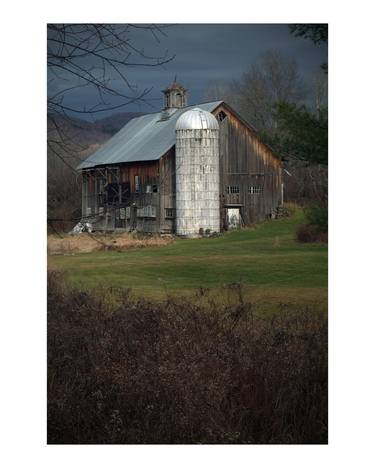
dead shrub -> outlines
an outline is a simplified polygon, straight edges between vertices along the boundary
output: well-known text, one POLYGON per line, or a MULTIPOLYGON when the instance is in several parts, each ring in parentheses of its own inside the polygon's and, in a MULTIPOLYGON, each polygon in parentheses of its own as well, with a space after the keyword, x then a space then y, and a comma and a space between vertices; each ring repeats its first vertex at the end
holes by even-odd
POLYGON ((284 304, 278 314, 253 313, 252 305, 243 301, 239 286, 235 284, 227 286, 232 295, 227 304, 212 303, 209 309, 191 301, 170 299, 158 304, 143 300, 131 300, 129 294, 124 294, 120 305, 114 306, 88 292, 61 288, 59 276, 53 273, 49 276, 48 305, 48 442, 53 444, 176 443, 327 443, 327 324, 325 318, 309 310, 289 312, 284 304))
POLYGON ((298 241, 304 243, 312 243, 316 242, 327 243, 328 241, 328 232, 321 232, 313 226, 304 224, 300 226, 297 230, 296 235, 298 241))
POLYGON ((314 232, 311 226, 307 225, 301 225, 297 230, 297 240, 300 242, 307 243, 316 241, 316 237, 314 232))

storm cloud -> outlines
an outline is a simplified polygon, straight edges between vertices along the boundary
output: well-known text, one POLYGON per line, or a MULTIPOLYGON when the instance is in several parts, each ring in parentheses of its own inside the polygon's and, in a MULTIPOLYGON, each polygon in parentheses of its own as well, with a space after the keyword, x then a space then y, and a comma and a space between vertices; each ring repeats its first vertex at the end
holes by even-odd
MULTIPOLYGON (((238 79, 261 54, 268 50, 276 50, 297 62, 301 75, 308 84, 319 70, 322 63, 327 62, 327 44, 315 45, 309 40, 293 37, 287 24, 178 24, 168 26, 164 31, 166 35, 159 35, 159 41, 147 30, 139 29, 132 33, 131 41, 139 49, 143 49, 148 55, 175 55, 174 59, 164 65, 153 67, 127 67, 127 79, 139 90, 152 87, 145 102, 139 102, 128 105, 122 110, 127 111, 152 112, 157 111, 162 107, 163 97, 161 91, 176 77, 189 91, 189 105, 203 101, 204 92, 209 82, 214 80, 227 81, 238 79)), ((89 107, 95 104, 97 97, 94 89, 82 88, 67 96, 65 102, 76 105, 89 107)), ((65 85, 54 79, 50 84, 49 93, 65 85)), ((105 117, 105 113, 100 113, 95 118, 105 117)), ((117 86, 125 86, 120 81, 117 86)))

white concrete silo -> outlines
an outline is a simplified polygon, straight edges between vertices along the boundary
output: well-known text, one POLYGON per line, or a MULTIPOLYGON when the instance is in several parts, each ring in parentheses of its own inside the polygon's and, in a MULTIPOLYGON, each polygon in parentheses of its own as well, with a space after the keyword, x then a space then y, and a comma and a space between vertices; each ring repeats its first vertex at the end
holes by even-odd
POLYGON ((183 236, 196 237, 203 233, 212 233, 220 231, 219 171, 219 126, 215 117, 210 113, 199 108, 195 108, 184 113, 177 119, 176 128, 176 233, 183 236))

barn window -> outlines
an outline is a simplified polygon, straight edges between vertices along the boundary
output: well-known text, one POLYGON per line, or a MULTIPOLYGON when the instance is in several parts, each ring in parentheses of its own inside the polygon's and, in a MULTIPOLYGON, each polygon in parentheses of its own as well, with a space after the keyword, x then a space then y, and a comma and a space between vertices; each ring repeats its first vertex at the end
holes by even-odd
POLYGON ((224 113, 226 112, 220 111, 218 115, 217 114, 217 119, 220 123, 221 122, 228 116, 224 113))
POLYGON ((146 188, 146 193, 158 193, 158 185, 156 184, 152 184, 154 185, 147 185, 146 188))
POLYGON ((165 217, 168 218, 174 218, 174 209, 172 208, 166 208, 165 211, 165 217))
POLYGON ((105 187, 106 179, 104 177, 100 176, 97 179, 97 190, 99 194, 101 194, 105 192, 105 187))
POLYGON ((130 182, 123 182, 120 184, 121 188, 122 202, 129 198, 130 194, 130 182))
POLYGON ((140 192, 140 185, 139 176, 137 175, 134 176, 135 192, 138 193, 140 192))
POLYGON ((240 189, 239 186, 227 186, 226 190, 227 194, 238 194, 240 193, 240 189))
MULTIPOLYGON (((106 192, 106 197, 107 203, 111 204, 115 204, 119 202, 119 185, 116 183, 109 183, 111 184, 107 184, 106 188, 107 194, 106 192)), ((100 204, 101 200, 99 200, 100 204)))
POLYGON ((107 200, 106 198, 106 194, 104 193, 99 193, 97 196, 97 202, 99 205, 103 205, 106 201, 107 200))
POLYGON ((263 186, 249 186, 248 189, 248 193, 251 194, 259 194, 263 193, 263 186))
POLYGON ((156 207, 154 206, 148 205, 137 209, 137 217, 146 218, 155 218, 156 216, 156 207))
POLYGON ((106 175, 107 180, 113 184, 117 184, 120 182, 119 177, 119 169, 117 168, 107 168, 106 172, 107 176, 106 175))

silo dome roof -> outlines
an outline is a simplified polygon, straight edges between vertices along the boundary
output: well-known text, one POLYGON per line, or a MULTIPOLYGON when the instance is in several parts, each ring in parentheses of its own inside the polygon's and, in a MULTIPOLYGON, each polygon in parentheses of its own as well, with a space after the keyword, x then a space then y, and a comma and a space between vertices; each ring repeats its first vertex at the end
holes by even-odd
POLYGON ((204 110, 200 108, 196 107, 183 113, 178 119, 176 125, 176 130, 185 130, 206 129, 217 130, 219 129, 219 125, 215 117, 211 113, 204 110))

